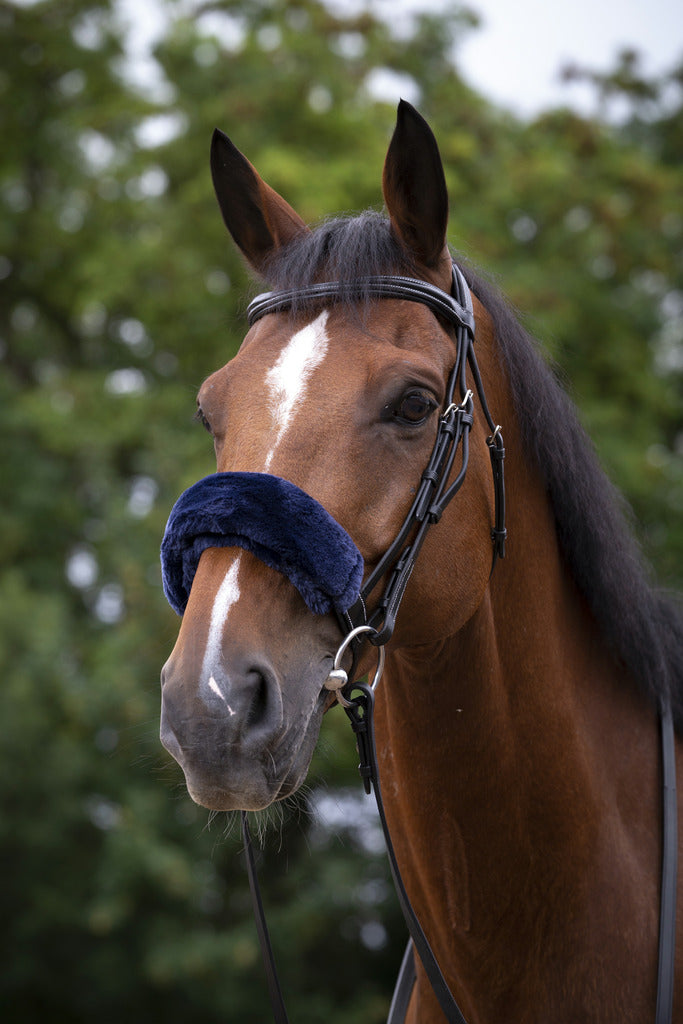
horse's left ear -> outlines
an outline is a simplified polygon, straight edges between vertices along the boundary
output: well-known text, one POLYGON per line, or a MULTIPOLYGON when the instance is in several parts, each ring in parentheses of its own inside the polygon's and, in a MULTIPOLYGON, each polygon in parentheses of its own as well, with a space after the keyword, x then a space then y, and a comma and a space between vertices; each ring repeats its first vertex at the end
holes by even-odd
POLYGON ((398 106, 396 127, 386 156, 383 175, 383 194, 393 228, 407 250, 420 262, 430 268, 436 267, 445 252, 448 215, 448 196, 442 163, 436 140, 428 124, 410 104, 401 100, 398 106))
POLYGON ((236 243, 254 269, 261 273, 270 255, 298 235, 309 230, 305 223, 286 201, 261 178, 251 164, 224 133, 216 128, 212 139, 210 163, 214 187, 224 221, 236 243))

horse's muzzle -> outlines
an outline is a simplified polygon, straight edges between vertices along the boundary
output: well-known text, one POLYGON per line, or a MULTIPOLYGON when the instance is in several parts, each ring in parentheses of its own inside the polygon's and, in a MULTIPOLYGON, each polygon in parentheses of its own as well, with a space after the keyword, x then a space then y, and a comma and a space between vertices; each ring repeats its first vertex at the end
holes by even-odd
MULTIPOLYGON (((288 689, 300 689, 303 714, 288 717, 283 699, 283 684, 265 657, 258 660, 233 652, 223 657, 223 667, 193 687, 188 686, 181 660, 169 659, 162 672, 161 742, 183 769, 188 791, 195 802, 214 810, 259 810, 294 791, 305 777, 329 695, 322 687, 324 668, 307 679, 290 680, 288 689)), ((287 705, 297 707, 296 698, 287 705)))

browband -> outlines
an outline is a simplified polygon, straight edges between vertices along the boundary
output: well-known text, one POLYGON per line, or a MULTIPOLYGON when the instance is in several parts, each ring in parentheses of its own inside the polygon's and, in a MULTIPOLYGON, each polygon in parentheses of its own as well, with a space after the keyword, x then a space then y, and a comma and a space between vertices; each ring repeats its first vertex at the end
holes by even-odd
POLYGON ((333 299, 360 297, 401 299, 423 304, 455 326, 463 328, 474 338, 475 324, 470 295, 459 268, 453 263, 454 286, 465 299, 465 306, 457 301, 454 296, 427 282, 409 277, 380 275, 361 278, 348 284, 340 282, 322 282, 300 288, 266 292, 259 295, 249 304, 247 311, 248 322, 250 327, 265 315, 282 311, 301 301, 321 301, 333 299))

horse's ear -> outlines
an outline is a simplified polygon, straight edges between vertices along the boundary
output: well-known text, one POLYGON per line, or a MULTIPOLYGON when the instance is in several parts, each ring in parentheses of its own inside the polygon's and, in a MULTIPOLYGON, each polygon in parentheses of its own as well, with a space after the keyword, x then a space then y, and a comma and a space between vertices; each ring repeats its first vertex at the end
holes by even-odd
POLYGON ((268 258, 277 249, 308 229, 305 223, 277 192, 264 182, 250 163, 222 131, 215 129, 212 140, 210 163, 214 187, 224 221, 238 247, 255 270, 261 273, 268 258))
POLYGON ((448 215, 448 196, 443 168, 436 140, 428 124, 410 104, 401 100, 398 107, 396 127, 388 149, 383 172, 383 194, 393 229, 409 252, 427 267, 436 267, 445 252, 448 215))

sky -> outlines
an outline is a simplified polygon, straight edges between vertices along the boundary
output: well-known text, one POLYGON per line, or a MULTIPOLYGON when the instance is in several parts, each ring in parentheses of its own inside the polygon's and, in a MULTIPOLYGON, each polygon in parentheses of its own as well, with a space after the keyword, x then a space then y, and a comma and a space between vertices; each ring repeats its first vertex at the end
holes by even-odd
MULTIPOLYGON (((624 47, 632 47, 642 53, 645 73, 653 74, 669 69, 678 60, 683 60, 683 7, 679 0, 536 0, 463 0, 481 18, 482 26, 470 32, 458 50, 458 67, 467 81, 487 97, 523 116, 532 116, 549 107, 570 103, 585 113, 593 113, 588 89, 580 85, 564 86, 559 80, 560 68, 571 62, 605 72, 613 67, 617 53, 624 47)), ((394 18, 397 11, 442 10, 447 6, 446 0, 377 0, 377 7, 394 18)), ((354 0, 337 0, 341 6, 354 0)))
MULTIPOLYGON (((480 16, 482 25, 469 33, 458 49, 458 67, 469 84, 490 99, 524 117, 532 117, 546 108, 568 103, 587 115, 594 112, 592 91, 580 84, 564 85, 558 80, 561 67, 571 62, 606 72, 614 66, 616 55, 622 47, 635 47, 643 57, 643 69, 648 75, 665 71, 683 58, 683 9, 679 0, 551 0, 466 0, 468 6, 480 16)), ((149 63, 144 71, 144 55, 161 25, 158 0, 119 0, 134 28, 130 41, 139 62, 141 76, 152 74, 149 63)), ((414 11, 443 10, 450 0, 327 0, 329 5, 347 12, 371 6, 397 25, 414 11)), ((398 81, 379 82, 383 99, 412 98, 398 81)))
POLYGON ((460 50, 460 68, 466 78, 488 96, 522 114, 531 115, 542 109, 570 101, 586 111, 586 93, 581 86, 564 87, 558 80, 561 67, 570 61, 604 71, 613 67, 617 53, 624 47, 633 47, 643 55, 643 69, 650 74, 668 70, 683 57, 683 6, 676 0, 577 0, 570 3, 542 0, 472 0, 472 7, 479 12, 485 24, 465 41, 460 50))

